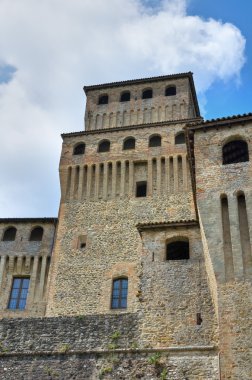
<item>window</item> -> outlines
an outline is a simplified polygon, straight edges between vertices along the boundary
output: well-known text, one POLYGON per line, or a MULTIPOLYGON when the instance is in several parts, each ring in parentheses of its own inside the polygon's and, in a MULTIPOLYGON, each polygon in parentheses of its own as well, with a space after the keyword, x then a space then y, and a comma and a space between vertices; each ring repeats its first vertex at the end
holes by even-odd
POLYGON ((17 231, 15 227, 10 227, 6 229, 3 236, 2 240, 5 241, 14 241, 16 236, 16 231, 17 231))
POLYGON ((166 259, 169 260, 185 260, 189 259, 189 241, 187 240, 181 240, 177 241, 173 241, 167 244, 166 251, 166 259))
POLYGON ((135 149, 135 138, 131 137, 129 137, 125 139, 123 143, 123 150, 134 149, 135 149))
POLYGON ((182 132, 178 133, 175 137, 175 144, 184 144, 185 142, 185 136, 184 132, 182 132))
POLYGON ((130 101, 130 92, 128 91, 126 91, 122 93, 120 98, 120 102, 125 102, 130 101))
POLYGON ((118 309, 127 308, 127 304, 128 284, 128 279, 126 278, 119 278, 121 279, 117 279, 113 280, 112 297, 111 308, 114 309, 118 309))
POLYGON ((176 95, 176 86, 170 86, 166 88, 165 92, 165 96, 172 96, 176 95))
POLYGON ((43 236, 43 228, 41 227, 35 227, 31 232, 30 237, 30 241, 41 241, 43 236))
POLYGON ((17 278, 13 278, 13 280, 10 298, 8 306, 8 309, 17 309, 24 310, 26 305, 26 301, 29 287, 29 283, 30 279, 26 278, 16 277, 17 278))
POLYGON ((108 104, 108 95, 101 95, 99 96, 98 105, 100 105, 108 104))
POLYGON ((136 197, 146 197, 147 193, 147 183, 146 181, 142 181, 140 182, 136 182, 136 197))
POLYGON ((85 235, 81 235, 80 237, 79 235, 78 241, 77 248, 83 250, 87 247, 86 246, 87 236, 85 235))
POLYGON ((249 160, 248 146, 246 142, 247 141, 239 140, 233 140, 224 145, 222 150, 223 156, 223 165, 235 163, 250 161, 249 160))
POLYGON ((149 147, 156 147, 161 146, 161 136, 159 135, 153 135, 155 136, 151 136, 149 139, 149 147))
POLYGON ((73 155, 81 155, 85 153, 85 144, 83 143, 81 143, 75 146, 73 151, 73 155))
POLYGON ((152 89, 145 89, 147 90, 143 90, 142 95, 142 99, 147 99, 152 98, 153 94, 152 89))
POLYGON ((110 150, 110 141, 108 140, 103 140, 103 141, 99 143, 98 148, 98 152, 109 152, 110 150))

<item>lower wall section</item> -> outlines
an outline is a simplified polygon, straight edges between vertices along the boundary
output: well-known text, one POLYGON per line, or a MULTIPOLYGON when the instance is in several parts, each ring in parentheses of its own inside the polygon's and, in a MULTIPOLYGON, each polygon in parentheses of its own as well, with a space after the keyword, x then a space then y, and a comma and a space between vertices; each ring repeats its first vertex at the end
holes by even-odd
POLYGON ((0 364, 0 378, 7 380, 17 379, 24 380, 38 379, 42 380, 47 379, 82 380, 111 379, 115 380, 126 379, 132 380, 141 379, 152 380, 156 379, 183 380, 218 380, 218 358, 216 353, 187 353, 179 354, 164 352, 134 352, 122 353, 112 352, 110 353, 101 353, 97 354, 85 353, 74 354, 68 353, 55 355, 29 355, 2 357, 0 364))
POLYGON ((113 380, 127 379, 132 380, 136 379, 191 380, 219 380, 219 369, 218 354, 214 346, 204 346, 196 345, 188 347, 179 346, 175 347, 164 347, 160 348, 144 346, 141 340, 141 325, 138 314, 125 314, 51 318, 9 319, 3 319, 0 323, 0 379, 11 380, 53 379, 76 380, 115 379, 113 380))

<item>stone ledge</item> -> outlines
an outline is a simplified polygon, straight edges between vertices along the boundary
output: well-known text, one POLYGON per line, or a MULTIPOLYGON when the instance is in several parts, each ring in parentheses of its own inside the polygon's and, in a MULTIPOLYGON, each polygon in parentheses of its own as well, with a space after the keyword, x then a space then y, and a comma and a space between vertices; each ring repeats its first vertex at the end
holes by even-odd
POLYGON ((0 357, 26 356, 45 356, 52 355, 50 356, 67 355, 105 355, 113 353, 133 354, 146 353, 159 352, 182 353, 199 354, 202 352, 218 352, 218 347, 211 345, 213 346, 188 346, 166 347, 154 348, 132 349, 125 349, 103 350, 67 350, 66 352, 58 351, 35 351, 13 352, 15 351, 9 352, 0 352, 0 357))

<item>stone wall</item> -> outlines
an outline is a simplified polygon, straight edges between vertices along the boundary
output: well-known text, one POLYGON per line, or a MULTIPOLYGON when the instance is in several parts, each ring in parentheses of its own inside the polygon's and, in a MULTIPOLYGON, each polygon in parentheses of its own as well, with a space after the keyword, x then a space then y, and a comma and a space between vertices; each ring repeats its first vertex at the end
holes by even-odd
POLYGON ((0 377, 6 380, 19 379, 27 380, 38 379, 73 379, 78 380, 117 379, 147 379, 200 380, 218 380, 218 355, 214 346, 207 346, 199 345, 195 347, 184 346, 179 349, 175 347, 155 348, 150 349, 143 346, 140 336, 139 321, 139 316, 135 314, 125 314, 120 316, 103 315, 83 316, 75 317, 30 319, 2 320, 0 326, 0 377))
POLYGON ((54 240, 54 236, 57 219, 49 218, 28 219, 4 219, 0 220, 0 234, 1 238, 0 245, 0 317, 9 317, 40 316, 44 316, 47 296, 47 282, 52 251, 54 240), (29 288, 25 310, 14 309, 9 309, 8 305, 13 279, 17 277, 27 277, 30 279, 29 288), (31 241, 30 238, 31 231, 36 227, 43 227, 43 235, 41 241, 31 241), (3 241, 4 232, 10 227, 15 227, 17 231, 14 241, 3 241))
POLYGON ((118 86, 110 87, 102 86, 102 88, 92 87, 86 91, 87 95, 86 111, 85 116, 85 122, 86 130, 94 130, 119 127, 131 125, 136 125, 171 120, 187 119, 195 117, 196 113, 191 93, 190 85, 188 77, 180 78, 181 79, 174 78, 158 81, 147 81, 131 84, 123 84, 118 86), (142 99, 142 91, 146 89, 153 89, 153 97, 149 99, 142 99), (176 95, 170 96, 165 96, 165 89, 170 86, 176 86, 176 95), (120 102, 120 95, 126 91, 130 91, 131 96, 130 101, 120 102), (98 104, 99 96, 108 94, 108 104, 98 104))
POLYGON ((251 320, 252 298, 251 294, 252 266, 251 246, 252 238, 252 207, 251 180, 252 170, 251 159, 252 155, 251 136, 251 121, 230 120, 229 124, 226 120, 223 126, 218 120, 214 126, 210 128, 206 125, 203 129, 195 129, 194 140, 194 150, 196 165, 196 184, 197 202, 201 223, 201 231, 204 244, 204 254, 208 263, 207 268, 210 287, 214 296, 217 311, 220 337, 220 347, 222 379, 251 379, 252 374, 251 357, 251 320), (241 139, 247 141, 250 161, 222 165, 222 146, 233 139, 241 139), (242 193, 242 204, 239 203, 239 197, 242 193))

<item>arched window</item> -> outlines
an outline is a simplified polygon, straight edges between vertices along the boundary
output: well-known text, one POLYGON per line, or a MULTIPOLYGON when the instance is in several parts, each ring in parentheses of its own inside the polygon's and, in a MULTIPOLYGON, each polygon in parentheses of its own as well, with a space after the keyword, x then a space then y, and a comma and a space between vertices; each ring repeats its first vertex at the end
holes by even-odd
POLYGON ((149 140, 149 147, 156 147, 161 146, 161 136, 159 135, 154 135, 150 137, 149 140))
POLYGON ((142 95, 142 99, 148 99, 152 98, 153 94, 152 89, 145 89, 144 91, 143 89, 142 95))
POLYGON ((134 149, 135 149, 135 138, 133 137, 129 137, 125 139, 123 143, 123 150, 134 149))
POLYGON ((17 231, 15 227, 10 227, 6 229, 3 236, 2 240, 5 241, 14 241, 16 236, 16 233, 17 231))
POLYGON ((106 93, 105 95, 101 95, 99 96, 98 105, 101 105, 108 104, 108 96, 106 93))
POLYGON ((43 236, 43 228, 41 227, 34 227, 36 228, 32 229, 30 236, 30 241, 41 241, 43 236))
POLYGON ((224 145, 222 149, 223 157, 223 165, 235 163, 244 162, 249 161, 249 157, 248 148, 247 142, 243 140, 232 140, 224 145))
POLYGON ((120 102, 125 102, 130 101, 130 92, 128 91, 126 91, 122 93, 120 98, 120 102))
POLYGON ((166 249, 166 259, 169 260, 185 260, 189 259, 189 243, 188 239, 185 239, 181 240, 173 241, 167 244, 166 249))
POLYGON ((110 150, 110 141, 108 140, 104 140, 100 142, 98 146, 98 152, 109 152, 110 150))
POLYGON ((73 155, 81 155, 85 153, 85 144, 83 143, 79 143, 81 144, 78 144, 75 146, 73 151, 73 155))
POLYGON ((175 137, 175 144, 184 144, 185 142, 185 133, 183 132, 178 133, 175 137))
POLYGON ((111 308, 114 309, 118 309, 127 308, 127 304, 128 284, 128 279, 126 278, 119 278, 113 280, 112 295, 111 304, 111 308))
POLYGON ((172 96, 176 95, 176 86, 168 86, 165 91, 165 96, 172 96))

